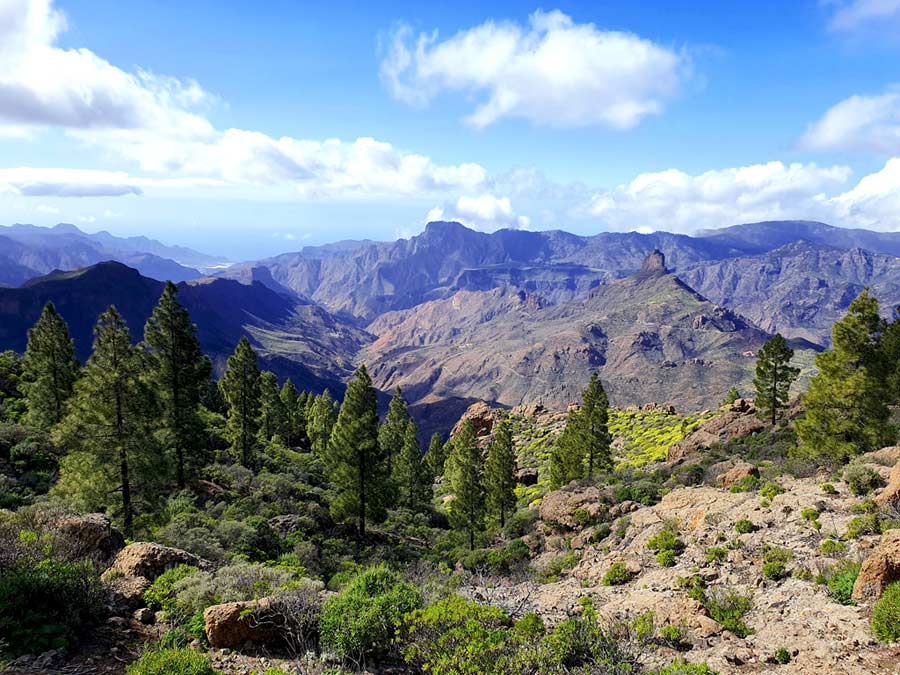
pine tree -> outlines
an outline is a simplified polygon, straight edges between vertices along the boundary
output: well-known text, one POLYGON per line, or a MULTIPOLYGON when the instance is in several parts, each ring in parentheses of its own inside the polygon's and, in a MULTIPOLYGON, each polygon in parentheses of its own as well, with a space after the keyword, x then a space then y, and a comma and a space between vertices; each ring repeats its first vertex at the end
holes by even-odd
POLYGON ((754 382, 756 393, 755 403, 760 419, 770 419, 772 426, 775 426, 779 413, 787 404, 791 385, 799 375, 799 369, 789 366, 794 353, 780 333, 776 333, 760 350, 758 354, 754 382))
POLYGON ((332 516, 338 521, 356 521, 358 539, 364 539, 367 520, 381 521, 384 517, 387 498, 386 489, 390 476, 385 453, 379 448, 378 435, 377 396, 365 366, 360 366, 349 384, 335 424, 328 442, 324 460, 327 475, 335 492, 331 505, 332 516))
POLYGON ((241 463, 248 468, 252 466, 259 428, 260 402, 260 374, 258 366, 257 356, 246 337, 241 337, 234 353, 228 360, 226 371, 221 379, 222 391, 228 405, 228 418, 226 428, 226 435, 231 444, 232 451, 241 463))
POLYGON ((93 464, 118 475, 117 488, 121 495, 121 511, 124 534, 129 538, 134 536, 133 518, 134 514, 133 498, 136 486, 146 479, 150 482, 160 473, 150 467, 152 460, 159 454, 153 443, 152 422, 157 412, 156 402, 151 389, 142 377, 144 367, 142 353, 132 343, 127 325, 113 306, 99 317, 96 327, 93 351, 76 385, 69 412, 59 426, 55 437, 59 444, 93 454, 93 464))
POLYGON ((801 398, 806 414, 796 424, 801 453, 816 457, 823 456, 835 463, 843 462, 862 453, 887 445, 895 438, 894 430, 888 423, 890 412, 887 406, 886 380, 887 374, 879 347, 879 339, 885 323, 880 317, 878 303, 866 290, 850 304, 848 314, 834 325, 832 333, 833 349, 820 353, 815 360, 819 372, 811 381, 808 389, 801 398))
POLYGON ((68 327, 51 302, 47 302, 39 319, 28 334, 28 342, 22 365, 22 376, 19 382, 19 388, 26 397, 27 414, 25 420, 28 425, 47 430, 61 421, 65 414, 66 403, 71 396, 80 369, 74 353, 74 343, 69 334, 68 327))
POLYGON ((336 405, 327 388, 321 395, 310 399, 307 414, 307 433, 309 437, 310 448, 312 452, 320 457, 324 457, 337 417, 336 405))
POLYGON ((144 340, 149 352, 149 377, 156 387, 162 409, 161 421, 163 444, 175 458, 176 477, 179 488, 184 488, 190 465, 196 466, 202 463, 197 456, 202 452, 204 441, 204 426, 199 414, 199 406, 206 393, 211 372, 211 363, 203 353, 196 335, 197 331, 188 312, 177 299, 177 286, 168 282, 158 304, 145 325, 144 340))
POLYGON ((287 413, 281 398, 277 378, 273 372, 263 371, 260 375, 259 381, 260 397, 260 415, 259 420, 260 438, 263 443, 267 443, 277 436, 283 441, 286 435, 287 425, 287 413))
POLYGON ((301 395, 291 381, 287 379, 281 388, 280 397, 285 413, 285 441, 289 447, 306 447, 306 402, 305 393, 301 395))
POLYGON ((379 429, 378 437, 380 446, 387 455, 389 462, 392 462, 394 457, 398 456, 403 450, 407 426, 410 419, 407 403, 403 398, 401 388, 397 387, 390 402, 387 414, 379 429))
POLYGON ((430 439, 428 450, 425 456, 425 462, 432 480, 444 474, 444 470, 447 454, 449 444, 444 444, 439 432, 435 432, 430 439))
POLYGON ((516 458, 511 427, 508 420, 503 420, 497 427, 493 443, 489 446, 485 467, 485 484, 488 509, 499 517, 501 527, 505 527, 507 514, 515 508, 516 502, 515 490, 516 484, 515 474, 516 468, 516 458))
POLYGON ((609 406, 608 398, 597 373, 594 373, 583 393, 583 405, 576 418, 576 434, 577 442, 581 443, 585 449, 588 465, 588 476, 592 477, 596 468, 602 471, 612 471, 613 463, 611 451, 611 438, 608 427, 609 406))
POLYGON ((584 448, 578 441, 575 428, 579 422, 577 418, 577 411, 570 411, 566 425, 550 452, 549 476, 551 489, 559 489, 574 480, 581 480, 584 476, 584 448))
POLYGON ((423 512, 427 509, 431 496, 431 482, 428 469, 424 462, 418 441, 418 430, 414 420, 408 419, 404 435, 404 441, 400 452, 394 457, 392 469, 393 473, 392 477, 397 496, 397 504, 417 512, 423 512))
POLYGON ((475 534, 483 529, 485 510, 485 494, 483 478, 483 464, 481 451, 477 446, 474 428, 470 420, 466 420, 457 434, 451 439, 452 449, 448 462, 447 474, 454 497, 450 505, 450 521, 454 528, 468 532, 470 550, 474 550, 475 534))

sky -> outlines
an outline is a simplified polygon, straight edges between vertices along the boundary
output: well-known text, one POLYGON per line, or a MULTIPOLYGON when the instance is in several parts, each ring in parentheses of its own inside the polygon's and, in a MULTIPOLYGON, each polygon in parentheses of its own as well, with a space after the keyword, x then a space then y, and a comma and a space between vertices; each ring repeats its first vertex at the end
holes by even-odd
POLYGON ((72 222, 86 231, 141 234, 241 261, 347 238, 387 240, 418 234, 429 220, 457 220, 485 232, 501 228, 564 229, 584 235, 608 230, 693 232, 742 222, 796 218, 885 231, 900 231, 900 0, 574 2, 534 5, 519 2, 387 3, 327 3, 145 0, 0 0, 0 224, 72 222))

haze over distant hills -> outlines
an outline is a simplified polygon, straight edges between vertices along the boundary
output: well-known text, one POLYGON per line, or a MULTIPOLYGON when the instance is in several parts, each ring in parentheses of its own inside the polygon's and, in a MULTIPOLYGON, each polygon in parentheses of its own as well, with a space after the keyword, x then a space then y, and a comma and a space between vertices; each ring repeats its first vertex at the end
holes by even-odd
POLYGON ((145 237, 116 237, 105 231, 91 234, 83 232, 74 225, 63 223, 51 228, 46 228, 20 224, 0 228, 0 285, 17 286, 28 280, 55 270, 71 270, 109 260, 119 261, 136 269, 154 279, 180 281, 201 277, 204 272, 218 269, 228 264, 225 259, 208 255, 181 246, 169 246, 145 237))
POLYGON ((44 267, 81 267, 114 250, 124 264, 106 263, 31 280, 21 288, 0 290, 0 348, 24 349, 26 332, 47 299, 52 299, 70 323, 82 358, 88 354, 92 321, 110 302, 118 305, 139 338, 145 320, 161 291, 161 277, 182 280, 180 295, 200 328, 201 342, 220 370, 241 334, 248 334, 269 368, 307 388, 337 390, 358 362, 368 363, 377 387, 387 391, 400 384, 421 418, 433 419, 437 410, 454 412, 476 399, 507 405, 541 402, 558 408, 574 400, 593 370, 599 370, 615 405, 655 401, 693 410, 714 405, 736 381, 749 390, 753 354, 772 332, 780 331, 802 350, 828 346, 830 327, 865 286, 873 288, 887 315, 900 301, 900 234, 839 229, 822 223, 787 221, 740 225, 690 236, 665 233, 603 233, 585 237, 559 231, 502 230, 487 235, 453 222, 431 222, 419 236, 392 242, 346 241, 236 265, 205 278, 163 254, 214 266, 214 258, 140 238, 122 240, 105 234, 85 235, 69 225, 46 230, 17 225, 0 253, 0 272, 8 279, 33 274, 38 249, 44 267))

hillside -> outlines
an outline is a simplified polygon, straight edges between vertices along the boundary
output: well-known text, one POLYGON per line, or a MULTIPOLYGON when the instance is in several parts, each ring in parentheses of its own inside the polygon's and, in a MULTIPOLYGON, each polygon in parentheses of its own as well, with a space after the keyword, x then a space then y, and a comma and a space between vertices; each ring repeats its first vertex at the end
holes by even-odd
MULTIPOLYGON (((239 338, 248 333, 258 350, 265 365, 283 378, 289 376, 300 386, 316 391, 329 387, 335 392, 343 390, 343 381, 353 369, 352 355, 370 338, 362 331, 342 323, 317 306, 274 291, 259 283, 248 286, 227 279, 205 279, 179 285, 179 297, 191 313, 203 348, 212 358, 216 372, 221 373, 239 338)), ((90 353, 96 317, 112 303, 120 310, 136 340, 142 338, 144 325, 162 292, 163 284, 119 263, 109 262, 71 272, 58 272, 30 281, 21 288, 0 290, 0 349, 25 350, 27 331, 37 319, 46 302, 52 301, 68 324, 75 343, 77 356, 84 361, 90 353)))
POLYGON ((807 339, 823 346, 830 345, 831 327, 835 321, 842 317, 850 303, 864 288, 869 287, 879 300, 886 317, 900 301, 900 258, 857 248, 846 250, 807 241, 792 242, 768 252, 688 267, 678 272, 682 279, 713 302, 730 307, 768 332, 780 332, 787 337, 807 339))
POLYGON ((679 409, 698 410, 715 405, 730 385, 747 386, 755 352, 769 336, 739 316, 706 300, 666 269, 662 255, 650 255, 642 272, 627 278, 600 285, 583 298, 545 307, 540 296, 510 291, 459 292, 448 299, 433 301, 403 312, 385 315, 368 326, 377 339, 363 351, 360 359, 368 363, 376 386, 385 390, 401 385, 409 401, 427 403, 451 397, 484 400, 510 406, 533 403, 562 408, 577 397, 593 371, 599 371, 613 404, 621 406, 652 401, 675 404, 679 409))

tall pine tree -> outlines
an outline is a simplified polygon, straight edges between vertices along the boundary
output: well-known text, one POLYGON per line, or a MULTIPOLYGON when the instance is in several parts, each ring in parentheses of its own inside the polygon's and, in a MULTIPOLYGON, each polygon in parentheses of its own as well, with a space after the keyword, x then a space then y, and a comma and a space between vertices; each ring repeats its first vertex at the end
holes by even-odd
POLYGON ((307 411, 307 431, 311 451, 320 457, 324 457, 337 417, 336 405, 327 388, 321 395, 310 399, 307 411))
MULTIPOLYGON (((127 325, 113 306, 99 316, 96 327, 93 351, 76 385, 69 412, 57 429, 57 442, 93 455, 93 466, 97 466, 105 473, 118 474, 117 489, 121 496, 121 512, 124 534, 129 538, 134 536, 134 487, 146 478, 152 479, 158 472, 147 468, 158 453, 153 444, 152 422, 158 412, 152 391, 142 376, 144 370, 143 357, 139 349, 133 345, 127 325)), ((60 483, 66 484, 70 478, 63 476, 60 483)))
POLYGON ((451 440, 452 450, 447 462, 448 466, 446 471, 453 493, 453 499, 448 507, 451 524, 457 529, 467 532, 469 541, 470 550, 474 550, 475 542, 475 534, 483 529, 485 512, 485 497, 482 453, 478 447, 475 433, 471 420, 466 420, 459 431, 451 440))
POLYGON ((287 423, 287 412, 281 398, 277 377, 271 371, 263 371, 260 375, 259 383, 260 393, 260 415, 259 424, 261 440, 265 443, 271 441, 277 436, 283 441, 286 435, 287 423))
POLYGON ((243 465, 249 468, 253 464, 259 430, 260 402, 260 376, 257 355, 244 335, 240 340, 233 355, 228 359, 226 371, 221 379, 221 388, 228 406, 228 417, 226 427, 226 435, 231 445, 232 452, 243 465))
POLYGON ((508 420, 502 420, 498 426, 494 436, 494 442, 489 446, 485 467, 485 485, 488 510, 499 518, 501 527, 505 527, 507 515, 514 509, 516 504, 515 487, 516 457, 512 434, 512 430, 508 420))
POLYGON ((434 432, 430 439, 429 446, 425 457, 426 465, 432 480, 444 474, 444 470, 449 444, 444 444, 440 432, 434 432))
POLYGON ((834 463, 840 463, 860 454, 886 445, 895 440, 895 431, 888 423, 890 412, 887 406, 886 369, 879 346, 879 340, 885 324, 879 315, 878 301, 866 290, 851 303, 846 316, 834 325, 832 333, 833 349, 820 353, 815 360, 819 372, 811 381, 801 400, 807 414, 796 423, 801 452, 809 456, 825 458, 834 463))
POLYGON ((758 354, 754 382, 756 393, 755 403, 760 419, 770 419, 772 427, 776 424, 780 412, 788 402, 790 387, 801 371, 789 365, 794 353, 780 333, 776 333, 760 350, 758 354))
POLYGON ((549 479, 551 489, 559 489, 574 480, 581 480, 584 476, 584 448, 578 440, 575 428, 578 423, 577 411, 569 411, 566 425, 550 452, 549 479))
POLYGON ((280 392, 280 397, 285 413, 285 441, 289 447, 306 447, 306 403, 305 392, 302 396, 293 384, 289 377, 284 383, 280 392))
POLYGON ((36 324, 28 333, 28 342, 22 365, 22 374, 19 384, 20 390, 25 394, 27 410, 25 421, 28 425, 47 430, 61 421, 65 414, 66 401, 71 397, 80 366, 74 355, 74 343, 69 334, 68 326, 56 310, 52 302, 48 302, 36 324))
POLYGON ((413 419, 408 419, 404 433, 403 446, 393 459, 392 468, 393 487, 396 491, 398 505, 405 507, 417 512, 423 512, 427 509, 431 496, 431 482, 428 469, 424 462, 417 437, 418 429, 413 419))
POLYGON ((149 353, 149 377, 154 384, 162 407, 161 425, 163 446, 174 456, 178 488, 185 488, 187 474, 203 462, 198 457, 204 446, 204 426, 199 414, 199 406, 206 393, 211 373, 211 363, 203 353, 196 335, 197 331, 188 312, 177 299, 177 287, 169 281, 145 326, 144 341, 149 353))
POLYGON ((387 489, 390 478, 386 453, 380 449, 378 441, 377 395, 365 366, 360 366, 347 388, 342 405, 328 443, 324 461, 326 472, 335 492, 331 505, 332 516, 338 521, 355 521, 359 540, 365 537, 367 520, 381 521, 386 513, 387 489))
POLYGON ((583 404, 577 416, 576 435, 579 443, 583 444, 588 465, 588 476, 593 477, 595 470, 612 471, 613 463, 611 451, 611 438, 608 427, 609 405, 608 398, 598 374, 594 373, 583 393, 583 404))

